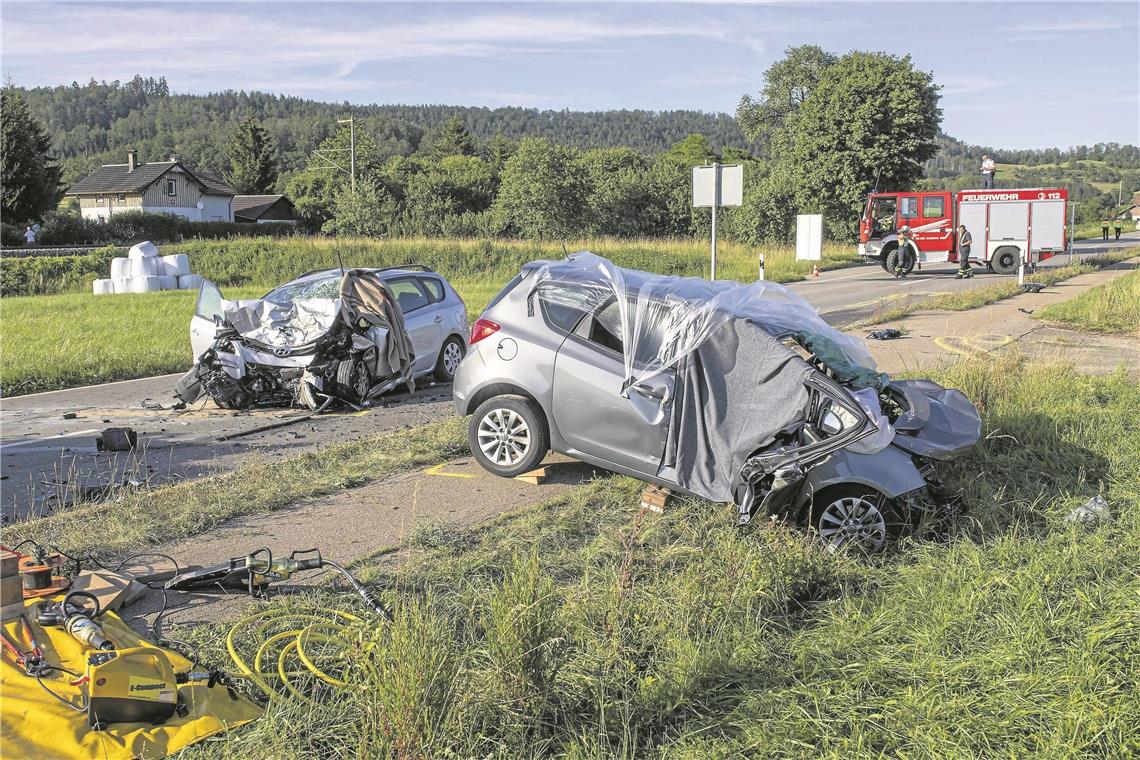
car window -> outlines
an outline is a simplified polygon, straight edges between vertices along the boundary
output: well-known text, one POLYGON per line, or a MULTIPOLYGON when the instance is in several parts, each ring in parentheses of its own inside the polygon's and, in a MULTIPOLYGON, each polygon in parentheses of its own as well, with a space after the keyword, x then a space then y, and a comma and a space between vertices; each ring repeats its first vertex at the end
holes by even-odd
POLYGON ((938 196, 927 196, 923 198, 922 206, 924 218, 939 218, 945 215, 945 197, 940 195, 938 196))
POLYGON ((509 282, 488 304, 484 311, 490 310, 492 308, 496 305, 522 281, 524 275, 520 274, 512 278, 509 282))
POLYGON ((595 314, 591 324, 588 339, 593 342, 619 353, 623 353, 622 327, 618 302, 614 300, 595 314))
POLYGON ((400 308, 405 314, 428 305, 430 300, 422 288, 414 278, 406 278, 402 279, 394 279, 386 282, 395 297, 400 308))
POLYGON ((275 289, 265 296, 264 299, 276 304, 287 306, 298 300, 319 299, 334 299, 339 297, 341 277, 339 271, 326 276, 316 277, 288 283, 275 289))
POLYGON ((540 302, 544 317, 550 325, 563 332, 569 333, 573 331, 584 315, 584 311, 565 305, 541 300, 540 302))
POLYGON ((443 283, 438 279, 427 277, 420 277, 419 280, 429 294, 432 300, 436 302, 440 302, 444 300, 445 294, 443 283))

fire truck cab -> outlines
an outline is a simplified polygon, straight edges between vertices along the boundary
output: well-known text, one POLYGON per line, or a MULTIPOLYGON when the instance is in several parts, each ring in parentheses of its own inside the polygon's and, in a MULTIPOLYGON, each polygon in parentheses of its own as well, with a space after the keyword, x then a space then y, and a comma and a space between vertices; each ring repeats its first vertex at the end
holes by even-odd
POLYGON ((1022 255, 1030 269, 1039 261, 1066 250, 1068 243, 1067 206, 1068 192, 1061 188, 1037 188, 1033 189, 986 190, 874 193, 868 197, 859 229, 859 256, 878 260, 885 270, 893 268, 898 249, 897 232, 904 225, 909 225, 916 248, 918 264, 958 261, 956 228, 965 225, 973 240, 969 259, 1002 274, 1016 274, 1022 255))

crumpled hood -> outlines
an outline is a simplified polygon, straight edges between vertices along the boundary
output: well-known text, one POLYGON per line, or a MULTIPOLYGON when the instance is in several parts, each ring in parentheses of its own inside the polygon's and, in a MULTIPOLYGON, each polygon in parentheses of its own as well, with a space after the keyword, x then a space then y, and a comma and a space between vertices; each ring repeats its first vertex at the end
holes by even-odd
POLYGON ((225 320, 247 340, 270 349, 279 348, 291 349, 298 346, 307 346, 330 331, 340 312, 340 299, 311 299, 294 301, 290 307, 259 299, 242 301, 226 302, 224 313, 225 320))
POLYGON ((959 391, 946 388, 930 380, 916 379, 912 380, 891 380, 891 387, 904 396, 910 408, 898 417, 893 424, 896 433, 893 440, 894 444, 914 454, 940 460, 954 459, 977 444, 981 435, 981 420, 978 411, 966 396, 959 391))

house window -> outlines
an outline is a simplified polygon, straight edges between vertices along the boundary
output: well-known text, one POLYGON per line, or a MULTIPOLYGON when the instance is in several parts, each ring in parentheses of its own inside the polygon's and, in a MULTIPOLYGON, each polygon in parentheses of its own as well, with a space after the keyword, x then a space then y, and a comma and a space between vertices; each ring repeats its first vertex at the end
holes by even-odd
POLYGON ((175 196, 177 194, 176 181, 175 179, 166 179, 166 187, 167 195, 171 196, 175 196))
POLYGON ((96 196, 96 203, 99 204, 105 204, 105 200, 104 195, 100 194, 96 196))
POLYGON ((126 195, 121 193, 117 195, 117 201, 122 203, 126 201, 126 195))

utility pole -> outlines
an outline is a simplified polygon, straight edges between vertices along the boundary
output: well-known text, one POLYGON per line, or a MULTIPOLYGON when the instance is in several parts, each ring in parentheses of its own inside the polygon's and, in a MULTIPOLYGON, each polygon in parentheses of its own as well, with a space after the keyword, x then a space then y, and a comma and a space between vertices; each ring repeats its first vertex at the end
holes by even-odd
POLYGON ((351 116, 346 119, 338 119, 336 123, 348 123, 350 127, 350 179, 352 192, 355 192, 356 187, 355 182, 356 178, 355 163, 355 150, 354 127, 354 117, 351 116))

